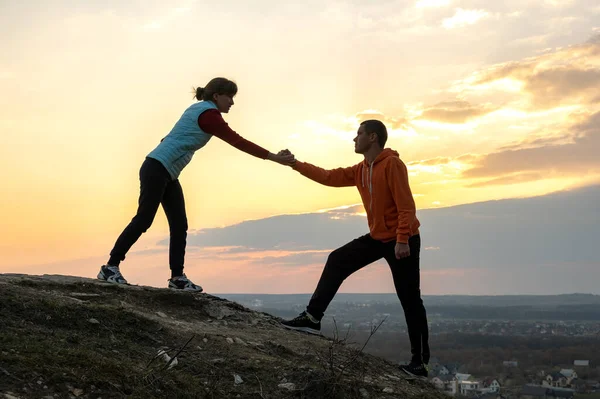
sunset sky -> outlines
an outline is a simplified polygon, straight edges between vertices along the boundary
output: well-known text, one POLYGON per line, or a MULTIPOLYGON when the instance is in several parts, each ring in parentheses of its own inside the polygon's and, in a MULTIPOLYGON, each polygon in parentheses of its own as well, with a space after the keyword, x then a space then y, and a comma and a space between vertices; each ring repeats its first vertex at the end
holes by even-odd
MULTIPOLYGON (((0 1, 0 166, 2 181, 0 201, 0 273, 57 273, 94 277, 122 230, 135 213, 139 191, 138 170, 144 158, 169 131, 186 107, 193 103, 192 87, 205 85, 212 77, 225 76, 239 83, 236 103, 225 119, 240 135, 274 152, 287 147, 301 160, 327 168, 355 165, 362 157, 354 153, 352 140, 361 119, 378 118, 386 123, 390 136, 387 146, 398 151, 409 168, 411 186, 419 211, 492 200, 533 197, 600 184, 600 3, 587 0, 511 0, 495 2, 481 0, 249 1, 156 1, 0 1)), ((246 221, 275 220, 286 223, 286 216, 337 215, 332 209, 352 209, 368 232, 362 209, 349 207, 361 202, 356 188, 336 189, 318 185, 286 167, 252 157, 215 138, 197 153, 180 177, 186 200, 191 242, 197 236, 246 221)), ((328 252, 354 237, 340 234, 291 266, 269 260, 303 255, 300 248, 281 250, 287 232, 299 240, 295 218, 275 238, 268 222, 243 233, 270 241, 270 246, 232 244, 225 234, 207 248, 189 248, 186 273, 209 292, 297 293, 313 291, 328 252), (245 255, 231 258, 231 251, 245 255)), ((135 245, 120 269, 132 283, 164 286, 169 275, 167 249, 168 225, 161 209, 151 230, 135 245)), ((424 294, 486 294, 485 287, 450 285, 438 272, 445 257, 428 257, 425 249, 422 256, 424 294)), ((346 292, 392 292, 390 273, 379 263, 352 276, 341 289, 346 292)), ((487 282, 491 276, 455 266, 447 268, 457 277, 465 273, 487 282)), ((525 287, 498 289, 494 293, 543 293, 525 287)), ((565 290, 600 293, 600 289, 582 284, 565 290)), ((599 258, 590 258, 585 267, 600 266, 599 258)), ((322 225, 305 225, 306 236, 322 225)))

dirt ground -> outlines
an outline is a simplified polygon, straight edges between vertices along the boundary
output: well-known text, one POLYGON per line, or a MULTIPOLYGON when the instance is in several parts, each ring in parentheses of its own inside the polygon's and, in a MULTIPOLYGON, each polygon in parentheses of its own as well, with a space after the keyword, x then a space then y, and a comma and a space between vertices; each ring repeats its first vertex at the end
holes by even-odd
POLYGON ((33 276, 0 274, 0 391, 8 398, 107 398, 120 397, 143 398, 345 398, 447 398, 429 383, 418 379, 409 379, 394 365, 382 359, 365 354, 360 350, 362 345, 348 344, 343 338, 314 336, 281 328, 278 318, 249 310, 236 303, 208 295, 137 286, 117 286, 90 279, 64 276, 33 276), (166 355, 157 356, 162 349, 166 355))

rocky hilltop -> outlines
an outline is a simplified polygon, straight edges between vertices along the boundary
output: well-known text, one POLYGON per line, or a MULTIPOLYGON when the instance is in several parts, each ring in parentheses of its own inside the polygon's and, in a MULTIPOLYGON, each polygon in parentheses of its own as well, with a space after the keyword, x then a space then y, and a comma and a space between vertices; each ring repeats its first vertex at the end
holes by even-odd
POLYGON ((39 276, 0 274, 0 397, 13 398, 246 398, 446 398, 428 383, 417 379, 408 379, 390 362, 361 352, 364 342, 351 343, 341 337, 319 337, 284 329, 279 324, 279 319, 268 314, 252 311, 238 304, 211 295, 181 292, 142 286, 117 286, 86 278, 51 275, 39 276))

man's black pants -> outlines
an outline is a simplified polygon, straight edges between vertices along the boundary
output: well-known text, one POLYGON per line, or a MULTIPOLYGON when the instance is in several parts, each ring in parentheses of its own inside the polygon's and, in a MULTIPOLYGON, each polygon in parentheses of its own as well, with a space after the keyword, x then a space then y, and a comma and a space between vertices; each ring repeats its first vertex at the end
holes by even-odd
POLYGON ((428 328, 426 311, 421 298, 420 283, 419 255, 421 243, 419 234, 409 238, 410 256, 402 259, 395 259, 395 240, 385 243, 374 239, 368 234, 354 240, 332 252, 329 256, 319 282, 307 308, 308 313, 319 320, 323 317, 325 311, 344 280, 353 273, 383 257, 390 266, 396 291, 404 311, 411 347, 412 361, 428 363, 430 355, 428 340, 428 328))

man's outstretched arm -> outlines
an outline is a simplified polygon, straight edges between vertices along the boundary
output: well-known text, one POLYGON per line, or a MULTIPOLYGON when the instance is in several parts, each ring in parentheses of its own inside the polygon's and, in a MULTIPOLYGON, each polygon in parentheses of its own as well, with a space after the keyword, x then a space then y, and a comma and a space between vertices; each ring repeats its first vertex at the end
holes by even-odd
POLYGON ((292 166, 292 168, 300 173, 304 176, 314 181, 327 186, 336 187, 346 187, 355 185, 355 172, 357 165, 349 167, 327 170, 305 162, 296 161, 292 166))
MULTIPOLYGON (((333 187, 340 187, 355 186, 355 173, 358 165, 345 168, 339 168, 328 170, 321 168, 311 164, 294 160, 291 165, 292 168, 308 178, 321 184, 333 187)), ((279 152, 278 155, 294 155, 287 149, 279 152)))

